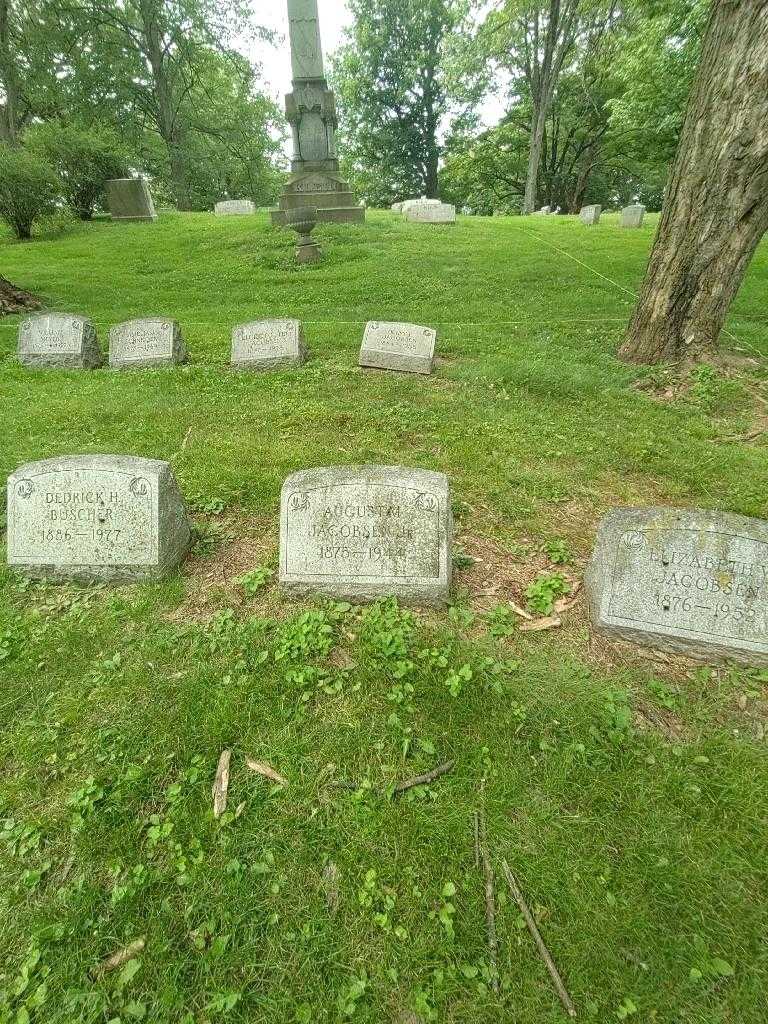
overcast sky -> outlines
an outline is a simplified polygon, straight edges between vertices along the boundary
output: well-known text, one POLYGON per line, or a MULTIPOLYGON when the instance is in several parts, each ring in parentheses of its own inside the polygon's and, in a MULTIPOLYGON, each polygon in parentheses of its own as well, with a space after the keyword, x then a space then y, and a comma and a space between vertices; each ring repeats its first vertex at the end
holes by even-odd
MULTIPOLYGON (((283 108, 283 95, 291 90, 291 73, 288 40, 287 0, 272 0, 271 4, 262 6, 256 0, 252 0, 257 22, 277 32, 284 39, 275 46, 258 43, 249 48, 251 56, 261 63, 266 90, 283 108)), ((343 42, 343 31, 352 22, 345 0, 318 0, 318 7, 324 58, 327 72, 328 66, 328 56, 343 42)), ((489 97, 480 110, 485 125, 491 126, 497 123, 503 112, 503 102, 497 97, 489 97)))

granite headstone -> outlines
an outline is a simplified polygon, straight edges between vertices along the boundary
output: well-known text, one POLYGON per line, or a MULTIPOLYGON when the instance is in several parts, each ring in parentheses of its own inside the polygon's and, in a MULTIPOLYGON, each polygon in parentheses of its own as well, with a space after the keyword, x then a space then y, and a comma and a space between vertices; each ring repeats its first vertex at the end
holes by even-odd
POLYGON ((581 208, 579 216, 582 223, 588 226, 597 225, 599 222, 602 209, 601 205, 589 205, 581 208))
POLYGON ((238 369, 265 370, 288 365, 299 365, 306 361, 307 352, 301 322, 293 319, 255 321, 236 326, 232 332, 231 365, 238 369))
POLYGON ((146 180, 142 177, 137 178, 113 179, 106 181, 106 189, 107 205, 113 220, 130 221, 155 221, 157 217, 151 195, 146 180))
POLYGON ((412 222, 436 224, 456 224, 456 213, 455 206, 438 202, 433 204, 416 204, 409 207, 404 213, 405 219, 412 222))
POLYGON ((451 578, 452 517, 448 479, 441 473, 400 467, 352 466, 313 469, 296 472, 285 481, 281 495, 280 552, 280 582, 286 592, 302 595, 316 593, 358 602, 394 595, 405 603, 443 605, 448 600, 451 578))
POLYGON ((8 478, 7 493, 8 523, 8 565, 32 578, 77 579, 86 582, 119 582, 161 577, 180 562, 189 546, 191 535, 184 505, 169 463, 129 456, 86 455, 55 458, 23 465, 8 478))
POLYGON ((427 374, 432 373, 435 351, 436 333, 434 329, 406 323, 372 321, 367 323, 359 355, 359 366, 427 374))
POLYGON ((621 212, 620 226, 626 228, 642 228, 646 207, 641 204, 626 206, 621 212))
POLYGON ((143 318, 125 322, 110 329, 109 366, 116 369, 156 367, 185 363, 188 355, 179 325, 175 320, 166 318, 143 318))
POLYGON ((768 522, 719 512, 658 507, 639 509, 615 509, 601 521, 586 581, 593 624, 602 632, 665 651, 680 652, 708 662, 729 659, 751 665, 768 665, 768 522))
POLYGON ((250 200, 244 200, 228 200, 217 202, 214 207, 214 211, 215 215, 247 215, 254 214, 256 210, 255 204, 250 200))
POLYGON ((36 368, 93 369, 102 365, 103 358, 94 326, 88 318, 62 313, 42 313, 27 318, 20 323, 18 339, 18 359, 24 366, 36 368))

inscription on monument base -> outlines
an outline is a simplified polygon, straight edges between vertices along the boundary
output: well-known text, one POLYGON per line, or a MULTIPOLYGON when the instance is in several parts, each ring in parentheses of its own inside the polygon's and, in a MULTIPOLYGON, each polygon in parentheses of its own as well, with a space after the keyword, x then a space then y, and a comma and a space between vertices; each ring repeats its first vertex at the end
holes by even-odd
POLYGON ((292 319, 283 320, 264 320, 238 325, 233 329, 232 336, 231 364, 234 368, 261 370, 287 365, 303 363, 306 359, 306 348, 300 321, 292 319))
POLYGON ((190 532, 181 498, 168 463, 125 456, 73 456, 22 465, 8 480, 8 564, 31 577, 74 578, 90 581, 134 580, 159 576, 178 563, 189 545, 190 532))
POLYGON ((615 510, 602 521, 587 580, 592 618, 600 630, 649 646, 680 652, 708 661, 730 659, 750 664, 768 664, 768 522, 701 510, 657 509, 615 510))
POLYGON ((363 366, 426 374, 430 374, 433 368, 436 339, 436 330, 412 324, 393 322, 371 322, 367 323, 359 355, 359 365, 363 366))
POLYGON ((451 514, 447 478, 442 474, 396 467, 365 466, 324 468, 299 472, 286 479, 281 497, 280 581, 288 592, 303 594, 314 592, 356 600, 368 600, 391 595, 410 603, 441 604, 447 600, 450 583, 451 514))

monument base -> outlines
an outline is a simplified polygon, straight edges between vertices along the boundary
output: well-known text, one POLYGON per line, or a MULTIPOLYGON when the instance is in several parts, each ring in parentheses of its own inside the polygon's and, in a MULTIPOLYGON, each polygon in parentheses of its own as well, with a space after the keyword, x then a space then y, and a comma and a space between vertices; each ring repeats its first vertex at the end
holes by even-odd
POLYGON ((333 160, 305 166, 293 173, 284 188, 277 208, 270 211, 272 226, 284 226, 286 210, 307 206, 317 208, 317 223, 363 223, 365 219, 365 207, 358 206, 347 182, 340 177, 337 170, 337 162, 333 160))

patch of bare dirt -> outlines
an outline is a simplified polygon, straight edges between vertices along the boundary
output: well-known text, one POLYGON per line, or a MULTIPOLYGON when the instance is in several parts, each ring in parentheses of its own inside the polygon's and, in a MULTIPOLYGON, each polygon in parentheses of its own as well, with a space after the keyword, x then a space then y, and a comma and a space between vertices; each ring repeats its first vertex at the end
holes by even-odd
POLYGON ((269 592, 274 589, 274 578, 252 596, 248 595, 239 580, 253 570, 266 566, 273 568, 277 565, 278 539, 276 517, 250 516, 240 511, 227 513, 206 521, 206 536, 214 537, 215 547, 210 553, 205 553, 198 544, 198 553, 193 553, 183 565, 182 572, 187 588, 187 597, 168 617, 171 622, 206 621, 223 607, 234 608, 254 607, 268 603, 269 592))
POLYGON ((642 701, 638 701, 635 706, 633 718, 635 727, 640 731, 658 731, 671 743, 677 743, 684 742, 690 739, 689 733, 679 716, 670 710, 652 705, 642 701))
POLYGON ((14 285, 5 278, 0 276, 0 316, 23 312, 41 308, 41 302, 32 294, 14 285))

